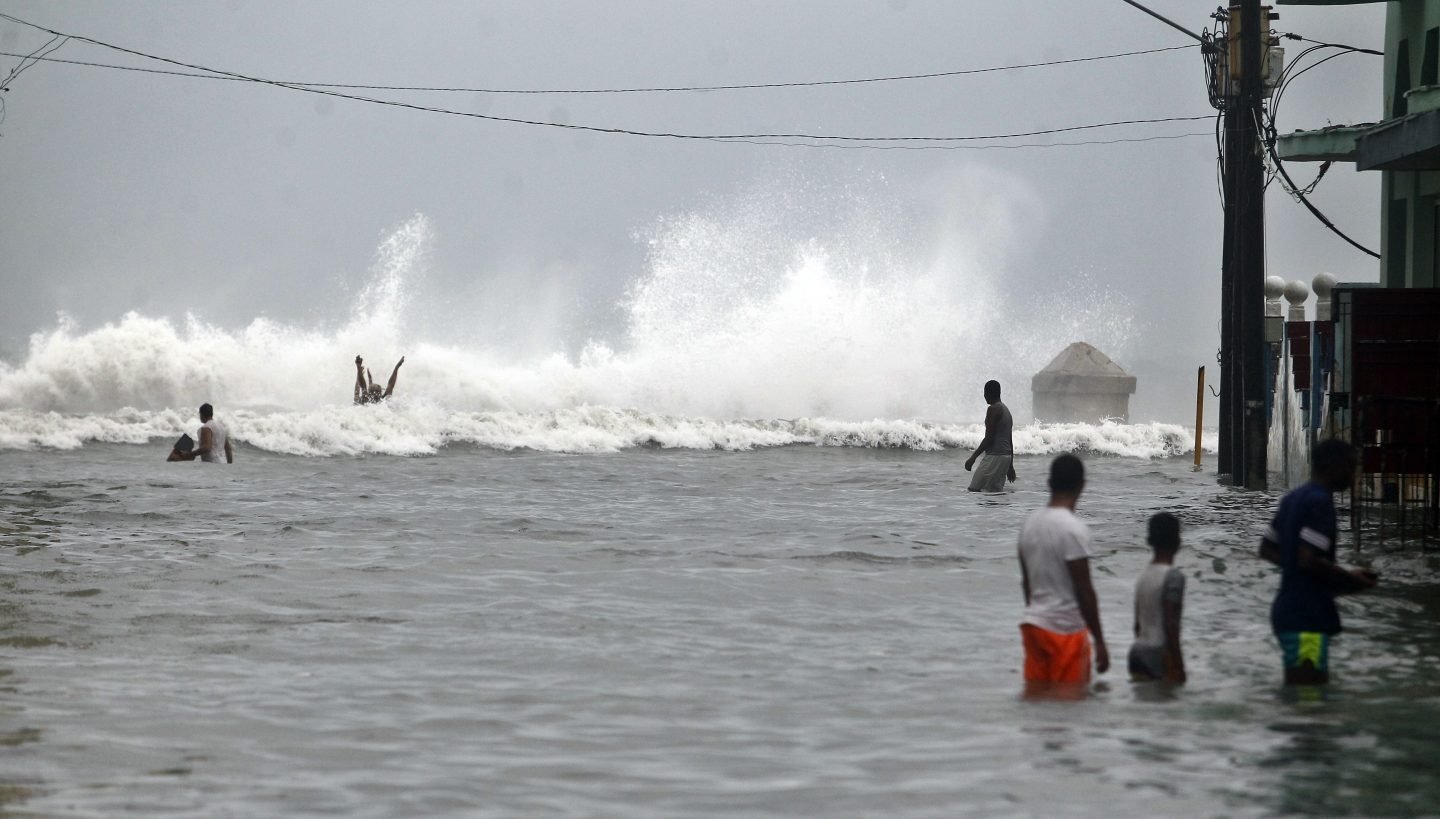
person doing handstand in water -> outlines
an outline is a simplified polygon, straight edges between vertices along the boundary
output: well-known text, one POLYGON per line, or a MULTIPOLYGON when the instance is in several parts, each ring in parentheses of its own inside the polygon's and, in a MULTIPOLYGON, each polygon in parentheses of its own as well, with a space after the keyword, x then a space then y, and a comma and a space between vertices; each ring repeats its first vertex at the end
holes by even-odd
POLYGON ((406 361, 403 356, 395 366, 389 379, 387 386, 383 389, 377 384, 373 380, 368 369, 363 366, 363 359, 358 354, 355 359, 356 371, 356 379, 354 389, 354 404, 377 403, 392 396, 395 388, 400 367, 406 361))

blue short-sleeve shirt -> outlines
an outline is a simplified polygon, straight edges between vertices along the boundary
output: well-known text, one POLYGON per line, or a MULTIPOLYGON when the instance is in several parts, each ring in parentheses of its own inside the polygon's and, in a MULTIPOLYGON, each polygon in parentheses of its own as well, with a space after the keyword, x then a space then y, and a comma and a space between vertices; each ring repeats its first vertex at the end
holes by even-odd
POLYGON ((1284 495, 1266 536, 1279 545, 1281 573, 1281 583, 1271 609, 1272 626, 1275 632, 1316 632, 1334 635, 1342 630, 1332 591, 1322 578, 1301 569, 1298 564, 1298 549, 1304 544, 1329 560, 1335 562, 1337 525, 1332 491, 1318 482, 1311 481, 1284 495))

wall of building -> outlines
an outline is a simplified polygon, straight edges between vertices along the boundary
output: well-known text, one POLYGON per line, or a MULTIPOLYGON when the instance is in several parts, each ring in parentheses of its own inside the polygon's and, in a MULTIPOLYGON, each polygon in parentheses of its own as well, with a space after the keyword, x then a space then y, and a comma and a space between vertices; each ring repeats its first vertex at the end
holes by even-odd
MULTIPOLYGON (((1384 287, 1440 287, 1438 243, 1440 239, 1440 171, 1383 171, 1382 176, 1382 261, 1381 282, 1384 287)), ((1421 2, 1391 2, 1388 8, 1384 81, 1384 114, 1388 119, 1418 113, 1415 101, 1405 94, 1414 89, 1440 85, 1440 2, 1425 0, 1421 2)))
POLYGON ((1037 421, 1052 423, 1074 422, 1083 423, 1097 423, 1109 419, 1128 421, 1129 394, 1104 393, 1041 392, 1033 392, 1033 412, 1037 421))

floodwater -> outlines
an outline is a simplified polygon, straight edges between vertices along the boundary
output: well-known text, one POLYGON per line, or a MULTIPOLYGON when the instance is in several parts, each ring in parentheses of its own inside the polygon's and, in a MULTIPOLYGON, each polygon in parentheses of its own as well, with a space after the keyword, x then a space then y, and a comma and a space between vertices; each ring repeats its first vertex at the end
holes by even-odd
POLYGON ((1440 813, 1440 561, 1416 551, 1346 554, 1382 572, 1382 588, 1342 603, 1347 632, 1333 650, 1334 684, 1325 692, 1284 692, 1267 614, 1277 576, 1251 554, 1277 496, 1230 491, 1180 458, 1086 456, 1091 479, 1079 510, 1094 534, 1096 582, 1112 654, 1120 661, 1129 645, 1131 586, 1145 562, 1144 519, 1157 510, 1175 510, 1184 521, 1185 643, 1191 683, 1178 691, 1132 684, 1113 669, 1082 700, 1027 700, 1021 696, 1020 593, 1013 539, 1024 516, 1042 503, 1047 455, 1019 457, 1020 484, 1002 496, 967 495, 966 451, 796 445, 741 451, 640 447, 593 455, 449 446, 427 456, 296 457, 242 446, 233 467, 160 463, 156 446, 91 443, 78 450, 0 450, 0 814, 55 816, 858 816, 1407 815, 1440 813))

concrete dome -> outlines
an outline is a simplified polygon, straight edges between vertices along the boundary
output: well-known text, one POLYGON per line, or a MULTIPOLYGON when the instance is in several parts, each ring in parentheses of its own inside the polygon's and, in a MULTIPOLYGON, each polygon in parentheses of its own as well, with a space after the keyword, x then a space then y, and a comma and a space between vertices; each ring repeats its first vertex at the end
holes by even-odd
POLYGON ((1068 346, 1044 369, 1032 377, 1032 393, 1035 419, 1039 421, 1095 423, 1110 418, 1128 420, 1128 399, 1136 391, 1136 379, 1094 346, 1084 342, 1075 342, 1068 346))

